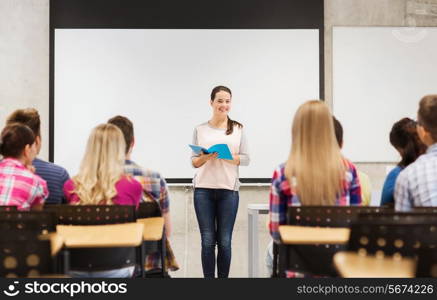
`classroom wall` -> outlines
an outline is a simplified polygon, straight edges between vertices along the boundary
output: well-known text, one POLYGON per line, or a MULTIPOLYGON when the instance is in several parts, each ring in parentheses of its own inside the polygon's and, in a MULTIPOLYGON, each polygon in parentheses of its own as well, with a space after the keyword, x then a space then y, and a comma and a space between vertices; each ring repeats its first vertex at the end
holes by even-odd
MULTIPOLYGON (((42 118, 43 149, 40 156, 46 160, 48 156, 49 71, 49 0, 0 0, 0 124, 4 123, 5 118, 13 109, 32 106, 38 109, 42 118)), ((330 104, 332 100, 332 26, 338 25, 349 26, 403 26, 407 25, 426 26, 437 26, 437 17, 415 13, 415 5, 425 3, 437 4, 436 0, 325 0, 325 78, 326 100, 330 104)), ((183 187, 171 187, 171 213, 174 221, 172 243, 182 269, 173 275, 179 277, 201 277, 200 254, 200 240, 192 200, 192 191, 183 187)), ((230 276, 235 277, 247 277, 247 204, 252 203, 268 203, 268 187, 242 187, 240 194, 240 207, 235 228, 233 248, 233 260, 230 276)), ((370 176, 374 189, 380 189, 386 173, 387 164, 360 164, 359 168, 370 176)), ((266 217, 262 216, 259 223, 260 245, 260 264, 264 263, 264 250, 269 238, 265 227, 266 217)), ((262 268, 262 275, 266 275, 262 268)))
MULTIPOLYGON (((437 4, 437 0, 325 0, 325 99, 331 106, 332 102, 332 27, 337 26, 437 26, 437 17, 426 11, 426 4, 437 4)), ((357 165, 360 170, 368 174, 371 180, 373 190, 381 190, 387 172, 387 168, 392 166, 384 163, 359 163, 357 165)), ((388 132, 387 134, 387 143, 388 141, 388 132)), ((345 139, 344 143, 348 143, 345 139)))
POLYGON ((41 130, 43 145, 40 156, 48 159, 48 135, 49 103, 49 0, 0 0, 0 7, 0 124, 3 125, 8 114, 18 108, 33 107, 39 110, 42 122, 41 130))

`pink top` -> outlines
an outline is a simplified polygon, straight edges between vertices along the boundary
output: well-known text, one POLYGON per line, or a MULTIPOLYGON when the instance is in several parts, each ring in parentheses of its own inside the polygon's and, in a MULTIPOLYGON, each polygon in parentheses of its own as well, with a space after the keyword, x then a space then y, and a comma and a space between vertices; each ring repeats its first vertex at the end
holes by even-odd
POLYGON ((17 206, 17 210, 30 210, 31 207, 36 205, 43 204, 48 195, 47 183, 40 177, 29 170, 18 160, 13 158, 6 158, 0 161, 0 205, 8 205, 17 206))
MULTIPOLYGON (((142 194, 142 186, 138 181, 131 177, 123 176, 115 185, 117 195, 112 198, 113 203, 117 205, 133 205, 138 208, 139 204, 142 194)), ((80 200, 77 194, 71 192, 75 189, 75 185, 72 179, 69 179, 64 185, 63 191, 68 203, 76 203, 80 200)))

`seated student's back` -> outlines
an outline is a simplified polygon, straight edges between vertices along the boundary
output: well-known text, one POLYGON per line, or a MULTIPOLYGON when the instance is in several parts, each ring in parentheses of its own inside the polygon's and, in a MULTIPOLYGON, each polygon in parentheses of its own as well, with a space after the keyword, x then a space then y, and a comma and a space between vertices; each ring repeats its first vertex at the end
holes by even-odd
POLYGON ((22 124, 17 123, 8 125, 3 129, 0 139, 0 154, 4 157, 0 162, 0 205, 11 205, 16 206, 19 210, 40 209, 48 195, 46 182, 33 172, 34 170, 31 164, 36 154, 35 137, 31 129, 22 124))
POLYGON ((124 161, 125 157, 124 150, 124 139, 121 131, 115 126, 111 124, 103 124, 96 127, 91 134, 88 141, 86 151, 80 167, 79 173, 71 179, 66 182, 64 186, 64 192, 68 202, 72 204, 93 205, 117 204, 120 205, 133 205, 138 207, 142 194, 142 187, 140 183, 133 178, 124 174, 124 161))
MULTIPOLYGON (((118 115, 108 120, 108 123, 115 125, 122 131, 125 140, 126 148, 126 159, 124 167, 125 173, 132 176, 142 184, 143 192, 143 196, 141 201, 155 201, 159 206, 163 218, 166 237, 166 256, 165 258, 167 270, 174 271, 179 269, 177 262, 170 245, 171 225, 170 210, 170 199, 167 184, 163 176, 159 172, 143 168, 131 160, 131 154, 135 143, 133 123, 126 117, 118 115)), ((145 261, 147 262, 145 266, 146 271, 153 272, 162 268, 160 252, 146 254, 145 261)), ((141 154, 146 156, 146 153, 141 154)))
MULTIPOLYGON (((333 120, 328 108, 323 102, 316 100, 306 102, 300 106, 295 115, 292 127, 292 146, 288 160, 276 168, 273 175, 270 193, 270 218, 269 227, 271 235, 276 242, 280 243, 279 226, 286 223, 287 207, 297 205, 360 205, 362 200, 360 187, 355 166, 342 156, 334 134, 333 120)), ((287 271, 287 276, 293 277, 302 275, 287 271)))
POLYGON ((46 201, 46 204, 60 204, 65 203, 65 199, 63 191, 63 187, 65 183, 69 178, 69 174, 64 168, 57 165, 53 163, 45 161, 39 158, 35 158, 32 163, 35 168, 35 173, 41 177, 46 180, 47 184, 50 194, 46 201))
POLYGON ((384 183, 381 198, 381 205, 385 205, 394 206, 394 190, 396 181, 401 171, 416 160, 421 155, 426 152, 426 145, 420 141, 417 131, 417 124, 414 120, 407 118, 403 118, 395 123, 392 128, 390 134, 390 142, 394 148, 398 151, 401 157, 401 160, 394 169, 391 170, 387 176, 384 183))
POLYGON ((132 205, 138 208, 139 201, 138 194, 142 195, 141 194, 141 188, 140 190, 137 188, 142 186, 134 179, 130 177, 126 176, 122 176, 114 185, 115 189, 115 195, 111 198, 111 201, 102 200, 96 202, 92 201, 90 202, 82 201, 78 194, 74 181, 70 179, 65 183, 64 188, 65 193, 68 203, 73 204, 82 204, 84 205, 93 204, 100 205, 98 204, 107 205, 113 204, 118 205, 132 205))
MULTIPOLYGON (((45 204, 60 204, 64 202, 63 185, 69 178, 68 172, 62 167, 50 162, 45 161, 36 157, 31 164, 35 167, 35 173, 46 181, 49 192, 49 197, 46 199, 45 204)), ((26 109, 20 109, 13 112, 7 119, 7 124, 16 123, 20 123, 29 127, 33 132, 35 136, 35 145, 36 143, 37 155, 40 151, 42 143, 41 141, 40 118, 38 111, 32 108, 28 108, 26 109)))
POLYGON ((274 172, 272 180, 270 195, 270 219, 269 228, 273 239, 279 242, 280 238, 278 230, 279 225, 285 224, 287 207, 297 205, 360 205, 362 201, 360 187, 355 166, 342 156, 335 137, 332 116, 327 106, 321 101, 316 100, 307 102, 300 106, 295 115, 292 127, 292 145, 289 158, 286 163, 279 165, 274 172))
MULTIPOLYGON (((124 174, 125 144, 122 132, 115 126, 111 124, 103 124, 96 127, 92 132, 88 140, 85 154, 80 167, 79 173, 71 179, 66 182, 64 186, 64 193, 69 203, 79 205, 131 205, 138 207, 142 194, 142 187, 140 183, 133 178, 124 174)), ((86 272, 77 270, 74 270, 69 274, 74 277, 131 277, 134 270, 134 266, 130 266, 125 268, 101 271, 86 272)))
POLYGON ((401 211, 406 211, 410 210, 414 207, 427 206, 437 206, 437 95, 429 95, 422 98, 419 104, 418 117, 418 123, 417 130, 420 140, 428 147, 426 153, 417 158, 415 162, 406 167, 399 175, 396 181, 395 190, 395 209, 401 211))

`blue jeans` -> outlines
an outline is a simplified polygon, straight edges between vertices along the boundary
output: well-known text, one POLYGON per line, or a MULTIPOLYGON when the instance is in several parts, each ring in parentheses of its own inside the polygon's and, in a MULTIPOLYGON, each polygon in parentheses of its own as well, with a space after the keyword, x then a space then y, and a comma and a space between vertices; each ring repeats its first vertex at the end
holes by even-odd
POLYGON ((196 188, 194 191, 194 205, 201 235, 201 243, 202 247, 201 254, 203 272, 205 278, 215 278, 215 265, 216 261, 215 254, 215 246, 218 246, 217 262, 218 278, 227 278, 229 273, 231 258, 231 247, 232 233, 237 213, 239 200, 239 195, 238 191, 234 191, 222 189, 216 189, 196 188))

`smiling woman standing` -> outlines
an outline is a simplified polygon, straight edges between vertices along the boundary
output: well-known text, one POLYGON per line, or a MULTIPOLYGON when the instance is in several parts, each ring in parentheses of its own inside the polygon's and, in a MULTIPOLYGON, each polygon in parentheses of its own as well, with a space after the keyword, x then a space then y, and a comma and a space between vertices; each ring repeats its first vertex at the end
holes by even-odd
POLYGON ((201 255, 204 278, 214 278, 216 261, 215 252, 215 246, 218 245, 217 266, 218 278, 227 278, 229 273, 231 258, 231 247, 232 233, 237 213, 239 200, 239 166, 247 166, 250 162, 248 151, 247 141, 243 129, 243 125, 236 121, 230 119, 228 115, 231 108, 231 102, 232 94, 230 89, 224 86, 216 86, 211 93, 210 104, 212 108, 212 119, 196 127, 194 131, 193 144, 207 148, 216 144, 227 144, 233 156, 233 160, 218 159, 216 153, 197 155, 193 153, 192 158, 192 165, 198 170, 193 180, 194 188, 194 205, 201 235, 201 255))

